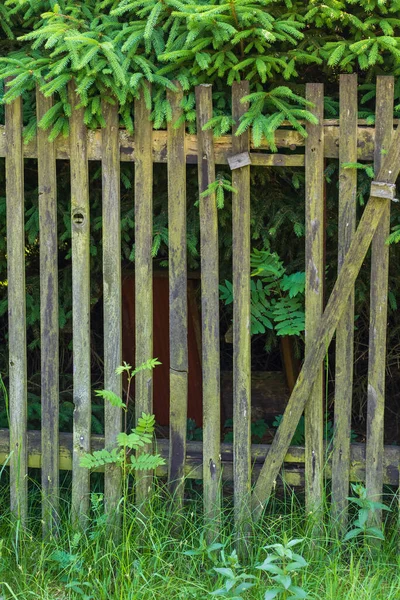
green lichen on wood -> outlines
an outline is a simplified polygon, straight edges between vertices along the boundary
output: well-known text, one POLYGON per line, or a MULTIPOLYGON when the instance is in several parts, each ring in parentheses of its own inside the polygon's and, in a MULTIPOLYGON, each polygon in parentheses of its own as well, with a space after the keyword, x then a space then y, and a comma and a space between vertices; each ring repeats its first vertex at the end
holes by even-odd
MULTIPOLYGON (((386 242, 390 232, 390 200, 383 200, 383 214, 372 241, 371 252, 371 272, 370 311, 368 379, 367 424, 366 457, 366 487, 368 495, 375 502, 380 502, 383 489, 384 410, 385 400, 386 352, 387 326, 387 316, 389 261, 389 247, 386 242)), ((392 139, 393 125, 394 77, 377 77, 375 141, 374 166, 375 173, 379 172, 383 154, 388 148, 392 139)), ((370 520, 370 524, 379 524, 381 520, 381 511, 375 511, 370 520)))
POLYGON ((187 289, 186 199, 185 123, 182 119, 183 112, 180 106, 183 98, 182 88, 177 84, 179 92, 168 91, 168 99, 171 105, 172 119, 168 125, 167 142, 168 164, 168 208, 169 230, 169 318, 170 360, 170 436, 168 477, 170 492, 174 499, 174 509, 179 513, 183 506, 184 484, 184 473, 186 452, 187 407, 188 393, 188 312, 187 289))
MULTIPOLYGON (((201 263, 202 349, 203 403, 203 477, 205 526, 207 531, 207 538, 210 542, 218 535, 221 517, 221 469, 220 446, 220 343, 219 325, 218 219, 215 193, 199 198, 201 263)), ((208 188, 209 184, 215 181, 215 162, 213 136, 212 130, 203 131, 204 126, 212 116, 212 94, 210 85, 201 85, 196 88, 196 103, 198 138, 198 177, 200 194, 208 188)))
MULTIPOLYGON (((58 299, 58 254, 57 231, 57 183, 55 145, 48 140, 48 134, 39 128, 37 136, 40 252, 41 365, 42 457, 42 518, 44 535, 49 534, 57 523, 59 511, 59 334, 58 299)), ((53 102, 51 97, 45 98, 41 92, 37 91, 36 107, 38 122, 51 107, 53 102)))
MULTIPOLYGON (((307 124, 305 172, 306 189, 305 193, 306 251, 305 321, 305 357, 313 350, 317 328, 323 309, 325 271, 324 266, 324 238, 325 216, 324 185, 324 158, 323 154, 324 142, 323 112, 324 108, 324 84, 306 84, 306 99, 314 104, 312 111, 318 120, 318 124, 307 124)), ((320 513, 322 507, 324 450, 323 443, 323 367, 322 362, 305 409, 305 475, 306 513, 315 515, 320 513)))
MULTIPOLYGON (((135 182, 134 186, 135 210, 135 359, 136 365, 144 364, 153 357, 153 283, 152 260, 153 222, 153 175, 152 144, 153 128, 150 118, 150 111, 146 105, 144 94, 135 100, 134 110, 135 120, 135 182)), ((152 414, 153 410, 153 374, 151 368, 139 372, 135 378, 135 403, 136 423, 143 413, 152 414)), ((152 474, 143 472, 137 475, 135 488, 137 505, 143 507, 149 496, 152 486, 152 474)), ((137 456, 141 453, 151 453, 151 445, 146 445, 141 451, 137 451, 137 456)), ((147 90, 150 94, 150 84, 147 90)))
MULTIPOLYGON (((250 530, 251 516, 251 383, 251 364, 250 261, 251 245, 250 238, 250 165, 232 171, 232 185, 237 191, 232 194, 232 221, 233 299, 233 417, 234 427, 233 431, 234 457, 234 505, 235 525, 239 551, 243 553, 250 530)), ((237 130, 241 116, 247 111, 247 105, 240 100, 250 92, 248 82, 235 83, 232 87, 232 117, 236 124, 233 133, 237 130)), ((232 151, 234 155, 249 151, 250 134, 247 130, 241 136, 232 135, 232 151)))
MULTIPOLYGON (((346 531, 350 468, 350 448, 353 381, 354 339, 354 288, 350 294, 347 305, 339 322, 336 333, 335 393, 334 410, 334 432, 332 456, 332 520, 342 533, 346 531)), ((343 163, 357 163, 357 75, 340 75, 340 122, 339 169, 338 262, 339 273, 356 228, 357 188, 357 170, 342 168, 343 163)))
POLYGON ((28 473, 27 458, 27 373, 25 279, 25 241, 24 218, 24 177, 22 131, 22 99, 18 98, 5 107, 5 125, 7 157, 6 162, 6 200, 8 304, 9 391, 10 429, 10 478, 11 510, 17 519, 26 524, 28 503, 27 494, 27 477, 28 473))
MULTIPOLYGON (((118 106, 105 103, 103 109, 105 117, 106 125, 102 132, 102 209, 103 279, 104 335, 104 388, 113 392, 121 398, 122 388, 121 376, 116 374, 115 369, 122 363, 122 308, 121 285, 121 238, 120 215, 120 162, 118 106)), ((118 465, 113 464, 107 466, 105 470, 105 509, 113 518, 114 523, 117 518, 117 509, 121 494, 121 471, 118 465)), ((117 437, 122 428, 122 410, 105 401, 104 410, 105 432, 105 445, 108 450, 116 447, 117 437)))
POLYGON ((73 470, 72 493, 72 512, 74 521, 85 527, 89 510, 90 475, 87 469, 80 467, 80 461, 83 455, 90 452, 91 418, 91 367, 90 344, 90 218, 87 150, 87 134, 84 122, 84 112, 82 108, 76 109, 78 101, 73 81, 69 87, 69 100, 72 107, 70 122, 71 213, 72 263, 73 362, 74 367, 73 390, 74 413, 73 420, 73 470))

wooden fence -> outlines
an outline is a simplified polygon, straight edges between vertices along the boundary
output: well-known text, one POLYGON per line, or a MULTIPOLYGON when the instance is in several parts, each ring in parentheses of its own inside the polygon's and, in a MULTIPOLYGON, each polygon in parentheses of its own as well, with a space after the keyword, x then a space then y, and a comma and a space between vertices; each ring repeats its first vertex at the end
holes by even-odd
MULTIPOLYGON (((349 481, 365 481, 369 495, 378 498, 385 482, 397 487, 400 447, 384 448, 383 435, 388 279, 388 247, 384 244, 389 230, 390 205, 400 167, 400 131, 393 132, 393 77, 378 77, 375 128, 357 119, 357 76, 344 74, 340 80, 340 120, 323 120, 323 84, 307 84, 306 93, 319 124, 307 124, 308 138, 285 126, 276 133, 277 155, 252 149, 249 133, 217 139, 202 126, 212 117, 212 86, 202 84, 196 90, 198 136, 186 134, 184 124, 177 128, 172 125, 181 115, 181 92, 168 94, 174 116, 166 131, 153 131, 144 99, 135 101, 135 137, 118 128, 118 106, 104 105, 106 127, 101 131, 86 131, 82 109, 72 111, 69 138, 49 142, 43 130, 26 146, 22 142, 21 98, 6 107, 6 126, 0 129, 0 156, 6 157, 7 238, 9 318, 9 386, 10 430, 0 431, 0 463, 9 460, 11 475, 11 508, 24 523, 28 514, 27 467, 42 467, 44 532, 54 526, 59 510, 59 469, 73 469, 72 506, 74 518, 84 525, 89 509, 90 475, 80 464, 80 457, 89 450, 113 446, 122 427, 121 410, 108 405, 105 409, 105 437, 91 436, 89 205, 88 160, 101 160, 103 204, 104 387, 121 394, 121 379, 114 373, 121 360, 120 161, 135 163, 135 210, 136 364, 152 358, 152 163, 168 163, 170 331, 170 441, 160 441, 159 448, 168 459, 167 477, 178 509, 183 504, 185 476, 203 478, 205 523, 210 540, 218 534, 221 515, 221 481, 228 478, 234 481, 235 522, 239 535, 245 534, 250 520, 259 518, 279 475, 290 484, 305 486, 307 510, 319 513, 323 498, 325 476, 332 479, 332 515, 341 528, 346 527, 349 481), (271 446, 251 446, 250 279, 250 164, 267 167, 294 166, 306 168, 306 351, 304 363, 281 424, 271 446), (220 403, 218 225, 215 195, 200 197, 201 288, 204 443, 186 442, 187 392, 188 388, 186 222, 186 163, 197 164, 200 193, 216 180, 215 166, 238 154, 248 159, 231 173, 236 192, 232 196, 234 305, 233 309, 234 445, 220 443, 220 403), (39 168, 42 432, 27 432, 27 368, 24 281, 24 158, 37 157, 39 168), (56 159, 71 160, 71 200, 73 304, 74 410, 73 435, 59 433, 56 159), (368 382, 368 426, 366 446, 350 443, 353 365, 354 282, 372 241, 370 340, 368 382), (340 164, 338 218, 339 277, 324 310, 324 158, 338 158, 340 164), (335 429, 333 444, 328 457, 323 443, 323 359, 336 330, 335 429), (371 197, 356 230, 356 169, 341 166, 361 160, 374 161, 376 178, 371 187, 371 197), (305 408, 306 448, 289 448, 293 435, 305 408)), ((137 376, 135 401, 136 415, 152 412, 152 374, 145 370, 137 376)), ((107 510, 115 510, 121 493, 121 472, 110 465, 105 470, 105 499, 107 510)), ((232 114, 236 124, 247 108, 240 99, 249 92, 247 82, 232 85, 232 114)), ((145 502, 150 487, 148 475, 137 480, 136 502, 145 502)), ((38 119, 51 107, 51 100, 37 93, 38 119)), ((74 107, 78 101, 72 84, 69 99, 74 107)))

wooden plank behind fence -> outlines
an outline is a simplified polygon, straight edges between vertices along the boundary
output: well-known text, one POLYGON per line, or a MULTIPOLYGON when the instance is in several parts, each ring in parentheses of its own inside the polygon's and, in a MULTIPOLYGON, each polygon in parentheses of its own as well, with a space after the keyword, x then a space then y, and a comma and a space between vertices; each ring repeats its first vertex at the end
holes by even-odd
MULTIPOLYGON (((120 178, 119 123, 118 106, 103 102, 103 110, 106 126, 102 132, 102 208, 103 280, 104 332, 104 387, 121 397, 122 391, 121 376, 116 374, 115 369, 122 363, 122 328, 121 251, 120 201, 120 178)), ((121 469, 115 465, 108 465, 105 470, 105 509, 113 517, 113 521, 118 521, 116 511, 121 495, 121 469)), ((105 401, 104 411, 105 425, 105 448, 112 448, 116 446, 117 435, 122 431, 122 416, 121 409, 113 406, 105 401)))
MULTIPOLYGON (((152 265, 153 213, 153 197, 152 126, 150 119, 150 111, 146 106, 143 94, 139 99, 135 100, 134 109, 136 161, 135 166, 135 184, 134 188, 135 200, 135 356, 136 366, 139 366, 153 357, 153 318, 152 265)), ((143 370, 135 377, 135 401, 136 421, 143 413, 151 414, 153 410, 153 376, 151 370, 143 370)), ((140 507, 148 497, 151 488, 152 474, 144 473, 137 476, 136 485, 136 502, 140 507)), ((149 451, 149 447, 144 447, 141 452, 149 451)))
MULTIPOLYGON (((354 346, 354 290, 352 290, 348 302, 338 326, 336 333, 335 396, 334 407, 334 430, 332 464, 332 517, 342 534, 345 530, 347 523, 347 510, 349 490, 351 422, 352 410, 354 346)), ((339 162, 339 203, 338 226, 338 271, 340 272, 345 256, 349 249, 356 226, 357 188, 357 169, 342 168, 343 163, 357 163, 357 114, 358 110, 357 87, 357 75, 340 75, 340 131, 339 162)))
POLYGON ((90 451, 91 419, 91 371, 90 348, 90 220, 89 197, 88 166, 86 141, 87 137, 83 108, 75 109, 79 101, 75 91, 75 85, 72 81, 69 86, 69 100, 72 107, 72 114, 70 120, 70 157, 71 179, 71 226, 72 248, 72 303, 73 325, 73 396, 74 406, 73 429, 73 460, 72 505, 73 520, 84 526, 87 521, 89 509, 90 474, 88 469, 80 467, 81 456, 90 451))
POLYGON ((10 478, 11 510, 22 523, 26 523, 27 513, 27 442, 26 438, 27 424, 27 368, 26 343, 25 261, 24 195, 24 173, 22 131, 22 99, 18 98, 10 104, 5 104, 5 126, 7 146, 6 173, 6 199, 8 304, 9 390, 10 430, 10 478))
MULTIPOLYGON (((373 239, 371 250, 370 328, 369 347, 368 378, 367 426, 366 457, 366 487, 368 495, 373 501, 380 501, 383 487, 384 414, 385 396, 386 349, 387 333, 387 310, 389 259, 389 246, 385 243, 390 232, 390 200, 383 199, 384 209, 382 217, 373 239)), ((388 150, 392 138, 393 126, 394 78, 381 76, 377 78, 374 169, 375 173, 379 172, 384 155, 388 150)), ((379 524, 381 517, 381 511, 376 511, 370 519, 370 523, 379 524)))
MULTIPOLYGON (((323 311, 324 277, 324 158, 323 154, 324 142, 323 113, 324 89, 322 84, 306 84, 306 99, 314 104, 312 111, 319 121, 317 125, 311 124, 307 125, 305 176, 306 183, 305 198, 306 246, 306 273, 305 306, 306 340, 305 353, 306 358, 314 346, 317 327, 323 311)), ((321 508, 323 489, 323 468, 324 458, 323 435, 323 365, 320 363, 320 370, 307 403, 305 413, 305 442, 306 454, 305 461, 306 483, 305 489, 307 514, 319 512, 321 508)))
MULTIPOLYGON (((385 204, 380 197, 371 196, 365 209, 347 254, 316 332, 314 346, 305 359, 303 366, 291 395, 282 420, 263 466, 252 495, 252 504, 253 516, 256 520, 260 518, 264 507, 270 496, 275 481, 312 388, 318 375, 321 363, 341 317, 368 249, 385 209, 385 204)), ((383 158, 381 168, 376 179, 384 183, 394 184, 400 172, 400 127, 393 136, 388 153, 383 158)))
MULTIPOLYGON (((201 277, 202 329, 202 365, 203 387, 203 474, 205 523, 208 541, 213 540, 219 533, 221 514, 221 469, 220 446, 220 347, 219 324, 219 284, 218 219, 215 192, 199 200, 200 220, 201 277)), ((198 165, 199 193, 204 192, 215 179, 215 161, 212 130, 203 131, 203 126, 212 118, 212 89, 210 85, 201 85, 196 87, 196 100, 198 143, 198 165)))
POLYGON ((185 121, 179 127, 175 127, 176 122, 182 115, 181 102, 184 94, 180 88, 178 94, 168 90, 168 97, 172 111, 172 119, 168 126, 168 212, 169 234, 169 327, 170 349, 170 429, 169 468, 168 472, 170 491, 175 500, 174 511, 179 511, 183 505, 184 483, 184 471, 186 452, 187 409, 188 391, 188 321, 186 223, 186 171, 185 148, 185 121))
MULTIPOLYGON (((48 141, 48 133, 39 128, 37 133, 38 153, 38 177, 40 244, 40 306, 41 328, 41 405, 42 415, 41 419, 42 443, 42 489, 43 499, 42 510, 43 532, 46 536, 57 525, 59 509, 59 345, 58 296, 58 252, 57 229, 57 185, 55 143, 48 141)), ((38 122, 53 105, 53 98, 46 98, 37 90, 36 98, 37 116, 38 122)))
MULTIPOLYGON (((238 549, 242 555, 246 546, 245 539, 250 532, 251 518, 251 364, 250 289, 250 165, 232 171, 232 185, 238 191, 232 195, 232 218, 233 238, 232 249, 233 271, 233 405, 234 483, 234 507, 236 534, 238 538, 238 549)), ((235 134, 240 122, 240 117, 248 110, 248 103, 241 103, 241 98, 249 93, 249 82, 235 82, 232 86, 232 116, 235 122, 232 139, 232 151, 234 155, 249 151, 250 134, 248 130, 238 138, 235 134)))

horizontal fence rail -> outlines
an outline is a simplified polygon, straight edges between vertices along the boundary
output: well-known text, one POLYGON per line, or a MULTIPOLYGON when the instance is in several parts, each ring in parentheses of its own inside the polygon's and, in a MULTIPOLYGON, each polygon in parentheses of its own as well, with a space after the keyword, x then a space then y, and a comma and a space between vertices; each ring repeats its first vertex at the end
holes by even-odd
MULTIPOLYGON (((283 467, 279 477, 288 485, 296 487, 304 487, 304 475, 305 447, 291 446, 286 453, 283 467)), ((187 479, 201 480, 203 476, 203 443, 199 441, 187 441, 187 447, 184 473, 187 479)), ((383 458, 384 485, 399 486, 400 447, 392 446, 385 446, 383 458)), ((365 444, 351 444, 350 451, 350 482, 365 482, 365 444)), ((41 431, 28 431, 28 468, 41 468, 42 464, 41 443, 41 431)), ((59 458, 60 470, 65 471, 72 471, 72 434, 60 432, 59 458)), ((234 452, 232 443, 221 443, 220 449, 222 465, 222 481, 233 482, 234 477, 233 464, 233 456, 234 452)), ((253 444, 251 450, 252 476, 254 481, 258 476, 264 461, 270 451, 271 445, 253 444)), ((5 429, 0 429, 0 466, 7 462, 9 454, 9 432, 5 429)), ((156 449, 166 460, 169 455, 169 440, 158 439, 156 449)), ((92 435, 91 442, 91 447, 93 451, 104 448, 105 438, 101 435, 92 435)), ((157 468, 157 475, 166 477, 168 465, 157 468)), ((326 474, 329 478, 331 472, 331 460, 326 463, 326 474)))
MULTIPOLYGON (((255 150, 253 143, 250 144, 252 166, 304 166, 304 154, 264 154, 259 150, 268 150, 269 146, 265 143, 255 150)), ((360 120, 358 125, 357 160, 373 160, 375 143, 375 128, 364 126, 360 120)), ((333 126, 331 120, 324 120, 324 158, 339 158, 339 148, 340 128, 337 120, 333 126)), ((305 146, 305 139, 297 131, 278 129, 276 133, 276 144, 278 148, 294 151, 305 146)), ((166 163, 168 159, 168 136, 167 131, 153 131, 152 142, 152 155, 154 163, 166 163)), ((121 162, 135 162, 135 138, 125 130, 119 130, 119 138, 120 158, 121 162)), ((98 130, 88 130, 87 135, 87 154, 88 160, 100 161, 102 157, 102 132, 98 130)), ((215 140, 214 150, 216 164, 227 164, 227 158, 232 155, 232 135, 226 135, 215 140)), ((198 152, 197 135, 187 134, 185 138, 185 147, 186 163, 191 164, 198 164, 198 152)), ((68 160, 70 156, 69 142, 68 138, 60 137, 55 140, 56 158, 68 160)), ((23 152, 24 158, 37 158, 38 154, 36 137, 23 146, 23 152)), ((6 131, 4 126, 0 126, 0 157, 7 157, 6 131)))

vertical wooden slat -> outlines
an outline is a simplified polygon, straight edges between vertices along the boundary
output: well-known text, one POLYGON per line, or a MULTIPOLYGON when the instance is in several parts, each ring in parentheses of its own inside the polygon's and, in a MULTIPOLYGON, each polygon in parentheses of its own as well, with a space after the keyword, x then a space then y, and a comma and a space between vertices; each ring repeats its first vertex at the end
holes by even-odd
MULTIPOLYGON (((122 393, 122 387, 121 376, 117 375, 114 370, 122 363, 122 321, 121 256, 120 195, 120 170, 119 125, 118 106, 103 102, 103 112, 106 124, 102 132, 102 198, 103 226, 102 233, 103 255, 103 295, 104 317, 104 389, 111 390, 120 397, 122 393)), ((121 469, 115 465, 107 465, 105 471, 105 507, 108 514, 112 516, 114 522, 118 520, 116 512, 121 495, 121 469)), ((117 435, 122 431, 122 416, 121 409, 113 406, 105 401, 104 413, 105 421, 105 448, 112 448, 116 446, 117 435)))
MULTIPOLYGON (((234 498, 234 509, 238 551, 243 555, 246 547, 246 538, 250 530, 251 518, 251 356, 250 303, 250 165, 232 171, 232 185, 238 191, 232 195, 233 261, 233 426, 234 498)), ((232 116, 235 122, 232 139, 232 151, 234 155, 248 151, 250 139, 248 130, 238 138, 235 134, 240 122, 240 118, 247 110, 249 104, 241 103, 241 98, 249 94, 249 85, 246 81, 232 84, 232 116)))
POLYGON ((187 405, 188 393, 188 321, 186 223, 186 167, 185 144, 185 122, 175 128, 175 124, 182 114, 181 103, 184 94, 180 88, 178 94, 168 90, 168 97, 172 111, 172 119, 168 126, 167 140, 168 162, 168 212, 169 234, 169 327, 170 349, 170 417, 169 480, 170 492, 175 501, 174 510, 178 510, 183 506, 184 483, 184 469, 186 453, 187 405))
MULTIPOLYGON (((370 310, 369 357, 368 370, 367 436, 366 447, 366 487, 368 495, 373 501, 380 501, 383 487, 384 414, 385 390, 387 315, 388 281, 389 261, 389 247, 385 243, 390 231, 390 200, 383 200, 385 207, 382 217, 373 239, 371 247, 371 277, 370 310)), ((384 154, 387 153, 392 137, 393 127, 394 77, 379 76, 377 80, 374 167, 375 173, 379 172, 384 154)), ((375 511, 371 519, 375 524, 379 524, 381 520, 381 511, 375 511)))
MULTIPOLYGON (((218 535, 221 516, 221 469, 220 446, 220 347, 219 324, 219 286, 218 237, 218 219, 215 193, 199 199, 200 226, 202 330, 202 368, 203 390, 203 475, 204 497, 204 514, 207 540, 211 541, 218 535)), ((199 193, 204 192, 215 179, 215 160, 212 130, 203 131, 203 126, 212 118, 212 89, 210 85, 201 85, 196 87, 197 132, 198 140, 198 169, 199 193)))
POLYGON ((7 248, 8 298, 9 367, 10 448, 10 480, 11 510, 23 524, 27 520, 27 435, 27 367, 26 342, 25 262, 24 196, 24 172, 22 134, 22 99, 18 98, 5 106, 5 129, 7 149, 6 162, 6 202, 7 248))
POLYGON ((89 470, 79 466, 82 455, 90 451, 91 417, 91 372, 90 349, 90 222, 87 141, 87 132, 83 118, 84 108, 75 109, 79 101, 75 91, 75 85, 73 81, 69 85, 69 100, 72 107, 72 114, 70 120, 70 158, 71 180, 71 225, 72 247, 72 285, 73 341, 73 396, 74 406, 73 429, 73 459, 72 504, 73 519, 82 526, 86 524, 89 508, 90 478, 89 470))
MULTIPOLYGON (((305 148, 306 156, 305 162, 306 196, 305 200, 306 244, 306 294, 305 309, 306 331, 306 343, 305 352, 306 356, 314 346, 316 330, 323 311, 324 269, 324 139, 323 112, 323 84, 306 84, 306 98, 314 104, 312 111, 319 121, 316 125, 308 124, 305 148)), ((324 460, 323 439, 323 364, 315 382, 305 410, 305 447, 306 508, 307 514, 318 512, 321 507, 323 491, 323 464, 324 460)))
MULTIPOLYGON (((57 230, 57 187, 55 143, 48 141, 48 133, 39 128, 37 135, 40 244, 40 297, 41 331, 41 398, 42 416, 41 421, 42 467, 42 486, 43 500, 42 509, 43 535, 49 534, 57 523, 59 508, 59 341, 58 306, 58 253, 57 230)), ((46 98, 37 89, 36 100, 38 123, 53 104, 52 98, 46 98)))
MULTIPOLYGON (((344 533, 347 523, 347 512, 349 489, 350 461, 350 446, 353 382, 354 338, 354 289, 350 294, 347 306, 339 323, 336 333, 335 403, 334 408, 334 433, 332 459, 332 518, 339 531, 344 533)), ((340 75, 340 109, 339 186, 338 237, 338 273, 341 268, 356 228, 357 186, 357 170, 342 168, 343 163, 357 163, 357 115, 358 111, 357 90, 357 75, 340 75)))
MULTIPOLYGON (((144 97, 135 100, 134 110, 135 132, 135 185, 134 189, 135 197, 135 355, 136 367, 152 358, 153 352, 153 320, 152 271, 153 207, 152 123, 150 119, 150 110, 146 107, 144 97)), ((135 399, 136 421, 143 413, 151 414, 153 410, 153 376, 151 370, 143 370, 135 377, 135 399)), ((149 494, 151 487, 152 475, 148 473, 141 473, 136 480, 136 501, 139 506, 143 505, 149 494)), ((150 448, 142 448, 143 453, 150 448)))

